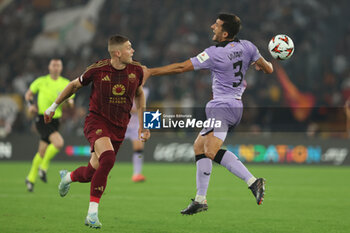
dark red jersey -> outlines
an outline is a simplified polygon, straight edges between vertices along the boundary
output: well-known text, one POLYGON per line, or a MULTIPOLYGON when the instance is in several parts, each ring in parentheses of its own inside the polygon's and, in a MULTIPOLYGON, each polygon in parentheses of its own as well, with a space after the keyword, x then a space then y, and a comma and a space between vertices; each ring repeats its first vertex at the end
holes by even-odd
POLYGON ((113 67, 110 62, 110 59, 106 59, 97 62, 88 67, 84 73, 80 76, 79 80, 82 85, 86 85, 92 83, 89 107, 89 111, 101 116, 113 124, 120 127, 127 127, 130 117, 130 112, 133 104, 133 100, 137 89, 142 83, 143 77, 143 70, 139 63, 128 64, 123 70, 118 70, 113 67))

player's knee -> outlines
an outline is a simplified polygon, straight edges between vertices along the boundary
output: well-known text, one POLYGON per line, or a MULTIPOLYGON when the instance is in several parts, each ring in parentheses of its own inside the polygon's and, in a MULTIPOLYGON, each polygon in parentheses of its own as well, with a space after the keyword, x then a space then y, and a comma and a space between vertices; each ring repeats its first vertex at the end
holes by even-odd
POLYGON ((58 149, 61 149, 64 145, 64 139, 62 138, 60 138, 56 140, 51 143, 58 149))
POLYGON ((104 169, 109 170, 113 168, 116 158, 115 154, 113 150, 109 150, 102 153, 99 159, 99 166, 103 167, 104 169))
POLYGON ((197 139, 194 143, 193 147, 194 151, 194 152, 196 155, 201 154, 205 153, 204 152, 203 145, 201 145, 198 141, 197 139))
POLYGON ((41 158, 43 158, 45 154, 46 149, 39 149, 38 151, 41 158))
POLYGON ((215 158, 216 152, 208 150, 204 152, 205 156, 213 160, 215 158))
POLYGON ((93 155, 90 160, 90 163, 92 167, 96 170, 98 169, 99 165, 99 161, 96 155, 93 155))

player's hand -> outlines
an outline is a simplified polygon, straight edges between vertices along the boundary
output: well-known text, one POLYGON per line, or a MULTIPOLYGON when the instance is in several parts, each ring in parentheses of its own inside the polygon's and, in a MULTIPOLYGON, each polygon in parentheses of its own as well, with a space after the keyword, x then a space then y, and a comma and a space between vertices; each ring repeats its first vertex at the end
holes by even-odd
POLYGON ((44 116, 44 120, 45 124, 47 124, 51 122, 52 121, 52 117, 53 117, 55 112, 50 112, 47 114, 45 110, 44 116))
POLYGON ((36 106, 34 105, 30 105, 28 108, 28 112, 30 116, 34 116, 37 112, 38 110, 36 106))
POLYGON ((146 142, 150 137, 150 131, 148 129, 144 129, 140 127, 138 131, 138 136, 139 140, 143 141, 141 142, 146 142))
POLYGON ((52 120, 53 115, 54 117, 55 111, 58 105, 55 103, 53 103, 44 113, 44 121, 46 124, 51 122, 52 120))

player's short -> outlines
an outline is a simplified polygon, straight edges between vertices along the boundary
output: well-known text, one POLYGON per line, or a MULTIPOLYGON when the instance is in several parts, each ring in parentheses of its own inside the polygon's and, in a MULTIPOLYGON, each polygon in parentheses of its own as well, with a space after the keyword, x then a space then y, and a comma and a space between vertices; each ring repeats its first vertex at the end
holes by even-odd
POLYGON ((125 135, 125 139, 129 139, 133 141, 136 140, 138 140, 138 128, 136 127, 130 127, 130 123, 126 131, 125 135))
POLYGON ((206 106, 206 113, 207 119, 213 119, 221 121, 221 127, 211 127, 203 128, 200 133, 203 137, 204 136, 213 131, 215 136, 224 141, 229 131, 238 125, 242 117, 243 111, 243 106, 242 101, 233 98, 231 99, 214 99, 208 102, 206 106))
POLYGON ((126 130, 126 127, 120 127, 116 126, 101 116, 95 113, 91 112, 90 112, 86 118, 85 120, 84 129, 84 133, 90 144, 91 153, 92 152, 94 152, 94 145, 96 140, 102 137, 109 137, 113 146, 115 153, 117 153, 119 148, 119 147, 124 139, 125 134, 126 130))
POLYGON ((35 119, 36 128, 40 136, 40 139, 45 142, 49 144, 50 144, 49 137, 51 134, 57 131, 58 131, 59 125, 60 124, 59 119, 52 119, 51 123, 45 124, 43 115, 38 115, 35 119))

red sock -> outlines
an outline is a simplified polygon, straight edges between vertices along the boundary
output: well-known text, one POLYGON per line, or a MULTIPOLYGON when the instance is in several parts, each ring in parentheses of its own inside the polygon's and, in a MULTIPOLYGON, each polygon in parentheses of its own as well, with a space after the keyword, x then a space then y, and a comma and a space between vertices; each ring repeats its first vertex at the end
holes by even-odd
POLYGON ((76 182, 77 181, 81 183, 86 183, 91 181, 92 177, 96 170, 95 170, 89 162, 88 166, 86 167, 80 167, 75 170, 76 171, 71 172, 71 178, 72 182, 76 182))
POLYGON ((93 198, 91 197, 100 199, 106 187, 108 174, 114 165, 116 157, 115 159, 115 153, 113 150, 109 150, 102 153, 99 159, 99 166, 92 178, 91 182, 90 195, 90 199, 93 198))

